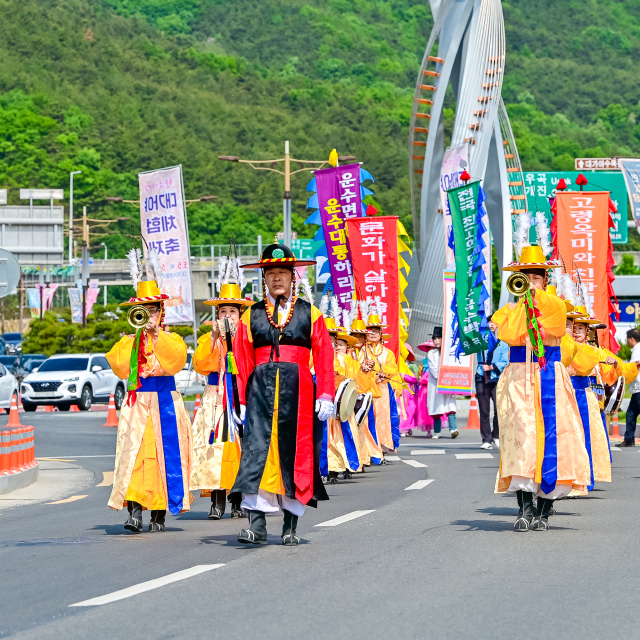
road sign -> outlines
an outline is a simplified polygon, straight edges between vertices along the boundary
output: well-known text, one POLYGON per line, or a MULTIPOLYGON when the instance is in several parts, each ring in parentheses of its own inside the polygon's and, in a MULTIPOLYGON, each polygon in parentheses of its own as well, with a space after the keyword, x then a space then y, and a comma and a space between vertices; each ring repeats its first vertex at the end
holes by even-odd
POLYGON ((18 261, 14 255, 8 251, 0 248, 0 298, 7 296, 14 291, 20 280, 20 269, 18 261))
POLYGON ((0 205, 6 205, 7 203, 7 190, 5 189, 0 189, 0 205))
MULTIPOLYGON (((310 260, 314 259, 314 243, 313 239, 296 239, 291 240, 291 247, 290 247, 298 259, 310 260)), ((279 239, 280 244, 284 243, 284 239, 279 239)))
MULTIPOLYGON (((580 187, 574 183, 580 172, 565 171, 567 172, 524 172, 524 183, 527 202, 529 212, 544 211, 549 222, 552 218, 548 198, 555 195, 556 186, 561 178, 565 179, 568 191, 579 191, 580 187)), ((587 177, 589 183, 583 188, 587 191, 591 190, 610 191, 612 200, 618 209, 618 212, 611 215, 616 228, 609 231, 613 244, 624 244, 628 242, 628 226, 626 222, 628 217, 628 198, 624 178, 622 172, 609 172, 587 177)), ((532 238, 535 238, 535 231, 532 226, 532 238)))
POLYGON ((620 169, 619 162, 619 158, 575 158, 575 171, 591 171, 595 170, 608 171, 620 169))
POLYGON ((48 200, 54 199, 55 200, 64 199, 64 190, 60 189, 20 189, 20 199, 25 200, 37 200, 41 199, 48 200))

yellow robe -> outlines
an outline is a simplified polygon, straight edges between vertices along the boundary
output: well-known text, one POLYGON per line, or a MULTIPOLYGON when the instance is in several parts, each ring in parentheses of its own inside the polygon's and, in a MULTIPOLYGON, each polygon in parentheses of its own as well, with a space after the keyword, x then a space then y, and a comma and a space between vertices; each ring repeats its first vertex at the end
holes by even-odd
MULTIPOLYGON (((226 369, 226 347, 220 337, 212 348, 210 332, 200 337, 193 358, 193 367, 197 373, 207 376, 213 372, 219 372, 219 385, 207 384, 202 396, 201 404, 192 426, 194 460, 190 484, 192 490, 200 489, 202 497, 208 496, 212 490, 224 489, 228 490, 232 488, 238 471, 241 452, 239 439, 236 437, 235 441, 209 443, 210 432, 222 421, 224 412, 223 398, 224 390, 223 382, 226 369)), ((222 434, 221 424, 218 435, 222 434)))
MULTIPOLYGON (((124 403, 120 415, 117 437, 114 482, 108 506, 114 509, 122 509, 127 500, 139 502, 146 509, 167 510, 167 488, 158 397, 156 392, 138 392, 136 401, 132 407, 124 403)), ((140 373, 142 378, 157 376, 173 376, 185 366, 187 354, 186 344, 179 335, 161 331, 155 344, 147 340, 146 351, 152 351, 140 373)), ((184 493, 182 510, 188 512, 192 499, 189 489, 192 459, 191 424, 181 396, 177 391, 172 391, 178 431, 184 493)), ((131 353, 133 346, 134 336, 129 335, 122 338, 106 356, 115 374, 122 379, 128 378, 131 353)))
MULTIPOLYGON (((498 326, 498 337, 510 346, 526 346, 528 355, 526 363, 509 363, 500 378, 497 387, 497 403, 500 428, 500 470, 496 491, 507 492, 513 476, 529 478, 540 484, 542 463, 544 455, 544 427, 541 404, 540 387, 540 368, 538 363, 531 360, 531 345, 528 337, 526 312, 522 300, 516 304, 509 303, 494 313, 492 319, 498 326)), ((590 467, 575 395, 566 367, 561 361, 546 365, 555 367, 556 388, 557 484, 569 484, 581 490, 590 482, 590 467)), ((561 346, 561 338, 566 335, 566 308, 563 300, 543 291, 535 291, 535 302, 541 313, 539 320, 545 331, 544 346, 561 346)))

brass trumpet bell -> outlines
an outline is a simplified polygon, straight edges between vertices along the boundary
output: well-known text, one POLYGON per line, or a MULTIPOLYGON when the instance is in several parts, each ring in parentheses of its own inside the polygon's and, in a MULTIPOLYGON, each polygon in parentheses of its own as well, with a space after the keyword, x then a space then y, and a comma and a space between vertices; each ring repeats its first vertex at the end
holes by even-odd
POLYGON ((150 319, 150 314, 147 308, 141 305, 133 305, 127 313, 127 320, 132 327, 136 329, 140 329, 146 326, 150 319))
POLYGON ((507 278, 506 287, 510 294, 511 294, 515 297, 522 297, 530 288, 530 281, 527 275, 521 272, 514 272, 507 278))

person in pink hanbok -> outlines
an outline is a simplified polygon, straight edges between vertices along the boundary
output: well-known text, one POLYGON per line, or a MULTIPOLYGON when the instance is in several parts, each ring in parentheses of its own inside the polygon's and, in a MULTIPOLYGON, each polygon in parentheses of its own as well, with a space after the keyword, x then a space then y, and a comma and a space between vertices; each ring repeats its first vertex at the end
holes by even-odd
POLYGON ((417 426, 417 401, 419 386, 418 381, 420 376, 414 352, 409 344, 405 344, 409 352, 406 361, 411 372, 402 374, 404 380, 406 384, 403 388, 402 396, 398 403, 398 407, 400 420, 400 431, 401 437, 409 436, 413 435, 413 431, 417 426))
MULTIPOLYGON (((426 432, 428 438, 433 438, 433 431, 434 421, 428 410, 427 402, 428 394, 429 373, 428 366, 424 366, 421 377, 420 375, 419 388, 416 401, 416 427, 421 431, 426 432)), ((435 344, 430 340, 419 345, 418 349, 426 353, 435 348, 435 344)), ((424 363, 428 362, 425 358, 424 363)))

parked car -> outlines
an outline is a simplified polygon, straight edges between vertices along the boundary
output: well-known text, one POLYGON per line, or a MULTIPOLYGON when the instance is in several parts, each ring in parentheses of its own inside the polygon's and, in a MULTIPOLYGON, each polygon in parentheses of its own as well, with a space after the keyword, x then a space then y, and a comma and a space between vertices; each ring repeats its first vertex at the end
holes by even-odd
POLYGON ((19 384, 16 378, 4 364, 0 364, 0 408, 4 408, 7 414, 9 413, 12 399, 15 396, 17 402, 18 394, 19 384))
POLYGON ((9 348, 4 338, 0 335, 0 354, 7 355, 9 354, 9 348))
POLYGON ((23 379, 21 386, 22 403, 25 411, 35 411, 38 405, 55 405, 62 411, 69 411, 71 404, 76 405, 83 411, 89 410, 92 404, 108 403, 110 395, 114 394, 116 408, 120 408, 125 396, 125 384, 113 373, 104 354, 61 354, 52 356, 43 362, 23 379))
POLYGON ((176 390, 183 395, 191 395, 199 393, 203 393, 206 383, 205 377, 195 371, 191 366, 193 353, 193 350, 189 349, 187 356, 187 360, 182 370, 175 374, 176 390))
POLYGON ((0 355, 0 364, 4 365, 14 376, 18 377, 18 372, 20 360, 20 357, 16 355, 0 355))
POLYGON ((22 352, 22 334, 18 332, 3 333, 2 336, 6 344, 6 354, 18 354, 22 352))
POLYGON ((37 368, 49 357, 43 354, 20 354, 16 356, 4 356, 0 357, 0 362, 4 363, 4 358, 13 359, 14 363, 12 370, 13 374, 21 383, 25 376, 37 369, 37 368))

